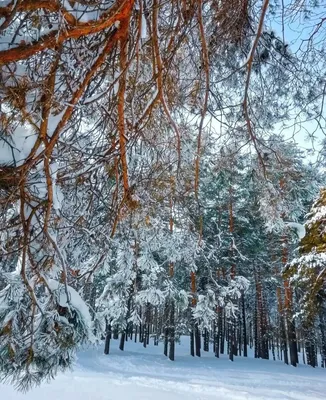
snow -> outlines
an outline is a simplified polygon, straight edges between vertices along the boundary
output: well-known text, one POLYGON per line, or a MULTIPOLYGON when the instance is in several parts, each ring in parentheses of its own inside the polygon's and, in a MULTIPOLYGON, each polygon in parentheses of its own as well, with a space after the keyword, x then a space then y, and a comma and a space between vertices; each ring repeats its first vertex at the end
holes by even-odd
POLYGON ((280 361, 258 360, 251 358, 236 357, 233 363, 224 356, 217 360, 212 353, 203 353, 202 358, 193 358, 189 355, 189 338, 185 338, 181 345, 176 345, 176 361, 172 362, 163 356, 163 345, 155 346, 151 343, 146 350, 139 343, 126 342, 126 351, 122 352, 118 350, 118 341, 111 341, 111 355, 104 356, 102 344, 98 349, 90 349, 79 353, 74 372, 59 375, 56 380, 37 388, 26 394, 19 393, 7 385, 0 385, 1 398, 13 400, 73 400, 154 400, 207 400, 211 399, 228 400, 325 400, 326 380, 326 370, 319 368, 315 369, 302 365, 296 368, 285 365, 280 361))
POLYGON ((323 206, 313 207, 310 214, 311 216, 306 223, 307 226, 310 227, 316 222, 325 220, 326 216, 326 206, 322 205, 323 206))
POLYGON ((147 37, 147 24, 146 19, 144 15, 145 14, 142 14, 141 27, 141 39, 146 39, 147 37))
POLYGON ((294 222, 287 222, 286 225, 290 228, 291 228, 295 230, 297 235, 299 239, 301 239, 305 236, 306 232, 305 227, 304 225, 294 222))
POLYGON ((0 136, 0 165, 19 166, 23 164, 25 160, 29 155, 36 141, 38 136, 34 133, 31 126, 25 123, 25 126, 21 125, 17 126, 14 132, 8 137, 4 136, 0 136))
POLYGON ((69 293, 69 299, 68 299, 65 291, 64 286, 57 281, 53 279, 47 279, 47 283, 50 289, 54 291, 59 291, 59 295, 58 300, 61 307, 67 307, 71 306, 80 313, 86 326, 90 329, 92 325, 91 317, 87 306, 76 290, 71 287, 67 284, 68 295, 69 293))

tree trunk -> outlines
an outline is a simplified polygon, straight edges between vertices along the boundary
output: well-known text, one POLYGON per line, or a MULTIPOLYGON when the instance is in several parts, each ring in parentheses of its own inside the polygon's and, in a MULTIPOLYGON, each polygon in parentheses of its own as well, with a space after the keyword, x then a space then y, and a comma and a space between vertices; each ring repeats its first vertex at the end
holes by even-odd
POLYGON ((225 311, 224 313, 222 308, 221 311, 221 315, 219 332, 220 338, 220 354, 224 354, 225 346, 225 336, 226 326, 226 322, 225 311))
POLYGON ((111 333, 111 325, 109 324, 107 324, 106 331, 105 346, 104 350, 104 354, 108 355, 110 350, 111 333))
POLYGON ((143 347, 146 348, 147 346, 147 324, 145 323, 143 323, 143 330, 142 339, 143 347))
POLYGON ((321 340, 321 353, 322 367, 325 368, 326 368, 326 327, 325 318, 323 312, 321 312, 319 317, 320 321, 321 340))
POLYGON ((205 329, 204 334, 204 346, 203 350, 206 352, 209 352, 209 333, 207 329, 205 329))
POLYGON ((171 300, 170 303, 170 320, 169 339, 170 346, 169 351, 169 359, 172 361, 174 361, 175 357, 175 307, 174 300, 171 300))
POLYGON ((125 340, 125 333, 124 331, 121 335, 119 348, 122 352, 124 350, 125 340))
POLYGON ((197 322, 195 325, 195 345, 196 355, 197 357, 201 357, 201 339, 200 332, 197 322))
POLYGON ((190 334, 190 352, 191 356, 195 357, 195 344, 194 335, 195 337, 194 332, 194 327, 192 327, 190 334))
POLYGON ((119 338, 119 328, 120 327, 116 326, 115 325, 113 335, 113 339, 116 340, 119 338))
POLYGON ((168 356, 168 350, 169 332, 169 307, 167 302, 166 301, 164 312, 165 327, 164 328, 164 355, 167 356, 168 356))
POLYGON ((295 324, 293 320, 288 319, 287 324, 290 353, 290 361, 292 366, 296 367, 299 361, 298 358, 298 353, 297 342, 296 337, 295 324))
POLYGON ((245 303, 245 297, 243 292, 242 297, 242 324, 243 328, 242 331, 243 349, 243 353, 244 357, 247 357, 247 335, 246 322, 245 303))
POLYGON ((228 345, 229 359, 230 361, 234 361, 234 341, 233 328, 232 323, 229 323, 228 326, 228 345))
POLYGON ((259 348, 258 329, 258 322, 257 313, 258 315, 257 306, 257 299, 256 297, 254 313, 253 329, 253 333, 254 351, 254 358, 259 358, 260 352, 259 348))
POLYGON ((214 349, 215 357, 219 358, 220 347, 219 338, 220 340, 219 323, 220 313, 219 311, 218 318, 218 323, 216 327, 215 325, 214 336, 214 349))

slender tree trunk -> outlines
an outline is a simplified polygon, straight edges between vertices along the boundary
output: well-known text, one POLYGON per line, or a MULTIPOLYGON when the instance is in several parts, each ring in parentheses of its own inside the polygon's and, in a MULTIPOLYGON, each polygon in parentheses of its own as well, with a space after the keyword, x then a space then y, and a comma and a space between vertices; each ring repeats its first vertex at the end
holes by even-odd
POLYGON ((288 356, 287 342, 286 331, 284 316, 283 304, 282 299, 281 288, 277 287, 278 310, 279 315, 280 335, 281 355, 283 351, 284 359, 284 363, 287 364, 289 363, 288 356))
POLYGON ((225 341, 226 323, 226 318, 225 313, 222 308, 221 311, 221 319, 220 321, 221 325, 221 329, 219 329, 220 333, 220 354, 224 354, 225 348, 225 341))
POLYGON ((201 357, 201 337, 199 328, 197 323, 195 323, 195 345, 196 355, 197 357, 201 357))
POLYGON ((111 325, 109 324, 107 324, 106 329, 105 346, 104 350, 104 354, 108 355, 110 350, 111 333, 111 325))
POLYGON ((164 315, 165 315, 165 319, 164 336, 164 355, 167 356, 168 356, 168 349, 169 331, 169 309, 168 304, 166 301, 164 315))
POLYGON ((233 347, 234 345, 234 341, 233 328, 232 323, 229 322, 228 325, 228 347, 229 359, 230 361, 234 361, 234 351, 233 347))
POLYGON ((204 334, 204 346, 203 350, 206 352, 209 352, 209 333, 207 329, 205 329, 204 334))
POLYGON ((147 324, 145 321, 143 324, 143 328, 142 339, 143 347, 146 348, 147 346, 147 324))
POLYGON ((257 299, 256 297, 254 315, 253 328, 253 332, 254 350, 254 358, 259 358, 260 354, 259 347, 258 328, 258 320, 257 315, 258 317, 258 312, 257 307, 258 309, 257 303, 257 299))
POLYGON ((125 341, 127 342, 128 341, 128 337, 130 328, 130 324, 128 322, 126 327, 125 334, 125 341))
POLYGON ((218 312, 218 321, 217 326, 215 326, 214 338, 214 342, 215 346, 214 345, 215 351, 214 349, 215 357, 219 358, 220 346, 219 340, 220 338, 219 326, 220 326, 219 322, 220 316, 220 309, 218 312))
POLYGON ((113 339, 116 340, 119 338, 119 327, 117 326, 114 327, 113 335, 113 339))
POLYGON ((155 307, 155 330, 154 345, 157 346, 158 346, 159 342, 159 327, 158 329, 159 322, 158 309, 159 308, 155 307))
MULTIPOLYGON (((140 321, 139 328, 139 342, 142 343, 143 341, 143 336, 142 338, 143 332, 143 325, 140 321)), ((140 310, 139 315, 141 321, 142 319, 142 315, 143 311, 141 306, 140 308, 140 310)))
POLYGON ((306 341, 306 346, 305 344, 306 350, 306 352, 307 364, 313 367, 314 369, 317 365, 316 358, 316 352, 314 340, 315 339, 309 338, 306 341))
POLYGON ((326 368, 326 328, 325 317, 323 311, 322 311, 319 316, 320 322, 321 340, 321 353, 322 367, 325 368, 326 368))
POLYGON ((288 319, 287 322, 288 333, 290 352, 290 359, 291 365, 296 367, 299 361, 298 358, 298 352, 296 335, 295 326, 293 319, 288 319))
POLYGON ((169 353, 169 359, 172 361, 174 361, 175 357, 175 304, 173 298, 170 302, 170 320, 169 339, 170 344, 169 353))
POLYGON ((121 335, 119 348, 122 352, 124 350, 125 340, 125 333, 124 331, 121 335))
POLYGON ((247 357, 247 333, 246 322, 245 303, 245 296, 243 292, 241 299, 242 299, 242 322, 243 330, 242 328, 243 346, 243 353, 244 357, 247 357))
POLYGON ((146 315, 147 321, 146 337, 146 341, 147 347, 149 344, 150 329, 151 323, 151 308, 149 303, 147 306, 147 317, 146 315))
POLYGON ((195 344, 194 335, 195 337, 194 332, 194 327, 192 327, 190 334, 190 352, 191 356, 195 357, 195 344))
POLYGON ((242 328, 241 319, 239 318, 238 324, 237 339, 237 343, 238 355, 241 356, 242 356, 242 328))

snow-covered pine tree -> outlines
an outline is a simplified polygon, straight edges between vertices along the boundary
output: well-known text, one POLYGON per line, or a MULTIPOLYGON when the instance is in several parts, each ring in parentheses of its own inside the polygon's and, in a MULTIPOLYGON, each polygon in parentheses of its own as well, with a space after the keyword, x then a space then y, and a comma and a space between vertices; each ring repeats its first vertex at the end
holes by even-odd
POLYGON ((317 360, 316 356, 317 348, 317 343, 316 336, 319 331, 321 340, 319 342, 322 356, 322 360, 324 367, 326 360, 325 325, 326 307, 326 190, 324 187, 320 192, 319 197, 312 207, 306 217, 307 219, 305 224, 306 234, 300 241, 299 256, 290 262, 283 274, 290 278, 291 286, 295 288, 297 300, 297 317, 302 327, 304 334, 307 356, 307 362, 312 366, 317 366, 317 360))

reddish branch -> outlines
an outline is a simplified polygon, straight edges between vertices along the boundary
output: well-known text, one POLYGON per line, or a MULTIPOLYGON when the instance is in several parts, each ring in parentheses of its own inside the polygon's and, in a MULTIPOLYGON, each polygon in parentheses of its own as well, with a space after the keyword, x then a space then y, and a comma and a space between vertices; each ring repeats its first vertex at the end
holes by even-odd
MULTIPOLYGON (((55 49, 68 39, 75 39, 102 31, 112 26, 115 22, 123 20, 130 14, 134 4, 134 0, 117 0, 115 3, 107 12, 103 13, 99 19, 86 22, 78 22, 75 17, 67 12, 54 1, 54 3, 42 1, 38 2, 28 1, 26 6, 23 2, 21 7, 26 7, 21 11, 29 11, 27 7, 35 7, 37 9, 46 8, 51 11, 62 12, 68 27, 65 29, 53 31, 43 36, 36 42, 28 44, 23 44, 11 49, 0 51, 0 65, 26 59, 41 51, 48 49, 55 49)), ((0 11, 0 16, 4 16, 9 11, 2 8, 0 11)))
POLYGON ((120 25, 121 34, 120 45, 120 69, 122 73, 119 80, 118 99, 118 129, 119 135, 120 155, 120 159, 122 171, 125 196, 129 197, 129 188, 128 169, 126 151, 126 146, 127 142, 125 124, 125 98, 126 86, 127 72, 126 68, 127 60, 127 51, 129 28, 129 18, 123 21, 120 25))
POLYGON ((207 113, 209 96, 209 87, 210 83, 209 70, 209 60, 208 51, 203 20, 202 9, 202 0, 199 1, 198 15, 200 39, 202 47, 203 66, 205 77, 205 94, 203 106, 201 114, 201 118, 200 122, 198 135, 197 140, 197 151, 195 163, 195 186, 194 184, 195 192, 195 196, 198 201, 199 178, 200 168, 200 157, 202 137, 204 122, 207 113))
POLYGON ((181 141, 179 129, 171 114, 165 99, 163 80, 163 65, 162 58, 160 52, 159 46, 158 17, 159 5, 157 0, 153 0, 153 44, 155 57, 154 60, 154 65, 156 65, 157 81, 158 96, 160 100, 163 107, 164 112, 170 123, 175 133, 177 140, 177 145, 178 163, 177 168, 179 172, 181 161, 181 141))
POLYGON ((257 31, 254 42, 252 46, 248 57, 247 66, 247 77, 246 81, 244 98, 243 103, 243 109, 247 127, 249 135, 253 143, 258 155, 260 163, 263 168, 265 174, 265 164, 258 147, 257 138, 253 130, 251 120, 249 115, 248 106, 248 100, 250 81, 255 52, 257 48, 262 31, 265 17, 269 4, 269 0, 264 0, 260 18, 257 31))

